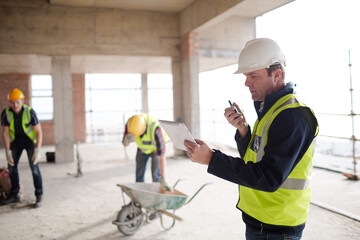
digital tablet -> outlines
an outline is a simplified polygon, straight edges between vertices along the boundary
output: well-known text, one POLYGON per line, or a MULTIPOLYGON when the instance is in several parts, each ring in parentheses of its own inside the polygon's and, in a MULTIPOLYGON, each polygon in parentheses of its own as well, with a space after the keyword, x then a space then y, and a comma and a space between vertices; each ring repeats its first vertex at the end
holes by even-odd
POLYGON ((165 131, 170 138, 176 148, 186 151, 186 147, 184 145, 184 140, 188 140, 194 143, 196 143, 196 142, 192 135, 184 123, 172 121, 163 120, 159 120, 159 122, 161 126, 165 131))

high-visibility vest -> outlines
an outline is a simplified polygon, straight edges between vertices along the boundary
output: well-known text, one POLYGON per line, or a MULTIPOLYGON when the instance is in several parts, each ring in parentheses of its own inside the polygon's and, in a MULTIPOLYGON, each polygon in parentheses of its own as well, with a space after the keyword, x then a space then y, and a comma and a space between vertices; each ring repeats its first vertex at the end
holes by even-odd
MULTIPOLYGON (((23 103, 23 108, 24 108, 22 116, 22 128, 25 134, 35 143, 37 142, 36 137, 36 133, 33 128, 33 127, 30 122, 31 122, 31 114, 30 112, 32 108, 24 104, 23 103)), ((15 139, 15 132, 14 115, 13 111, 10 111, 10 107, 7 107, 5 111, 7 119, 10 124, 9 129, 10 142, 13 142, 15 139)))
MULTIPOLYGON (((262 222, 267 224, 287 226, 296 226, 305 223, 307 218, 311 194, 311 189, 309 184, 312 168, 313 149, 314 139, 304 155, 278 190, 274 192, 268 192, 257 190, 239 185, 239 200, 237 207, 252 217, 262 222)), ((314 119, 317 121, 315 115, 312 110, 305 105, 298 102, 293 94, 288 94, 277 101, 259 122, 258 119, 255 123, 251 139, 246 151, 244 158, 245 162, 260 162, 264 155, 264 149, 267 143, 268 133, 271 124, 279 113, 285 109, 294 108, 305 107, 314 115, 314 119), (250 148, 254 141, 254 151, 250 148)), ((318 124, 314 135, 315 137, 318 132, 318 124)))
MULTIPOLYGON (((146 131, 141 137, 137 135, 136 140, 137 146, 142 152, 146 154, 150 154, 156 150, 157 146, 156 147, 155 136, 155 132, 156 128, 160 126, 159 122, 155 119, 151 117, 147 114, 140 114, 145 118, 147 126, 146 131)), ((168 137, 165 131, 161 128, 165 144, 168 140, 168 137)))

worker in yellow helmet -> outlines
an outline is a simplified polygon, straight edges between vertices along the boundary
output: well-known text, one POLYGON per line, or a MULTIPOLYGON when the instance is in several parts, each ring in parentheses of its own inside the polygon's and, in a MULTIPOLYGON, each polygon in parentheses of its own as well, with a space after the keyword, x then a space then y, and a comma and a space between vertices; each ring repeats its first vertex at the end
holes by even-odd
POLYGON ((24 149, 26 150, 32 174, 35 190, 35 196, 36 198, 35 207, 39 206, 43 192, 42 179, 38 163, 41 157, 42 133, 41 126, 38 120, 36 113, 31 107, 24 104, 24 95, 21 90, 14 88, 8 95, 9 106, 4 109, 1 114, 2 137, 5 148, 6 158, 8 163, 8 167, 10 175, 11 187, 11 194, 7 199, 1 202, 1 204, 8 204, 21 201, 19 193, 20 188, 19 179, 18 164, 22 153, 24 149))
POLYGON ((147 162, 150 157, 152 158, 152 162, 151 166, 152 172, 152 178, 153 182, 160 182, 162 190, 171 191, 171 187, 165 182, 165 170, 166 166, 165 151, 165 144, 167 140, 167 134, 160 126, 158 121, 147 114, 139 114, 131 117, 128 121, 125 127, 125 130, 122 142, 124 146, 128 146, 130 142, 135 141, 138 148, 136 156, 136 182, 144 182, 144 178, 147 162))

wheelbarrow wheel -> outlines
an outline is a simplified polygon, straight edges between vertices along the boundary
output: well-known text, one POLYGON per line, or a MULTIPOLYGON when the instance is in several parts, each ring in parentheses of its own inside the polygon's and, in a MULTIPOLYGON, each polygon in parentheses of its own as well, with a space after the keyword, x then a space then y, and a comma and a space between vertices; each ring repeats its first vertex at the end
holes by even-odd
POLYGON ((136 204, 129 204, 125 206, 119 211, 117 218, 117 222, 121 224, 117 225, 120 232, 127 236, 130 236, 135 234, 141 225, 143 220, 143 216, 142 211, 140 207, 135 205, 136 204), (126 223, 129 222, 128 224, 126 223))

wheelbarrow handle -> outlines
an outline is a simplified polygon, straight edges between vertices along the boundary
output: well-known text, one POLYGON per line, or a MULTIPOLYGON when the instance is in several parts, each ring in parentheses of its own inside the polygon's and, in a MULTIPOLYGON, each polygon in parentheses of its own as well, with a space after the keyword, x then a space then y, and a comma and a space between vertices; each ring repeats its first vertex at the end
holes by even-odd
POLYGON ((175 188, 180 181, 185 180, 183 179, 178 179, 173 186, 173 189, 175 189, 175 188))
POLYGON ((191 202, 198 193, 206 186, 210 184, 212 184, 212 182, 208 182, 210 183, 207 183, 201 186, 197 192, 185 203, 185 205, 191 202))
POLYGON ((174 219, 175 220, 182 222, 185 221, 180 217, 178 216, 173 213, 171 213, 165 210, 157 210, 160 212, 174 219))

